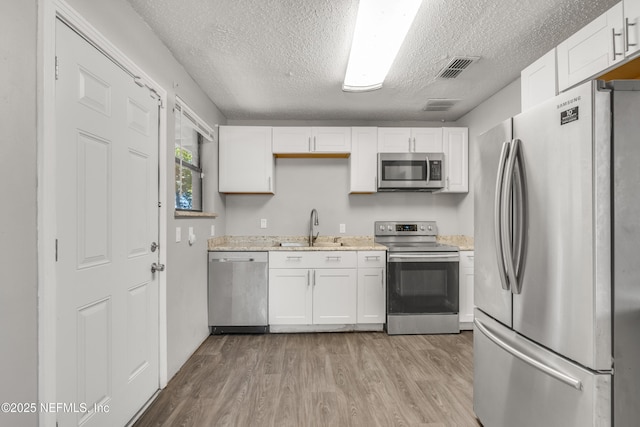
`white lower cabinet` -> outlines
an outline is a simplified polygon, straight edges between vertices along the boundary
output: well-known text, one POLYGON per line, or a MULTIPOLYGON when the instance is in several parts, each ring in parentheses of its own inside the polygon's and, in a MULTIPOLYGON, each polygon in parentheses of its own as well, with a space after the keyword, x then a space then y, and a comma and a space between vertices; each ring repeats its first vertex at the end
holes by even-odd
POLYGON ((472 325, 474 317, 473 313, 474 307, 474 251, 460 251, 459 276, 459 315, 460 329, 472 329, 472 325))
POLYGON ((310 270, 306 269, 269 269, 269 324, 280 325, 307 325, 312 323, 312 292, 310 286, 310 270))
POLYGON ((384 251, 272 251, 269 256, 269 324, 273 326, 294 325, 298 326, 317 325, 352 325, 360 323, 371 324, 381 324, 385 322, 385 269, 386 257, 384 251))
POLYGON ((356 269, 352 268, 348 269, 317 269, 313 270, 313 324, 352 324, 356 323, 356 300, 357 296, 356 273, 356 269))
POLYGON ((361 324, 381 324, 386 323, 386 254, 384 251, 358 252, 358 284, 357 307, 357 322, 361 324))

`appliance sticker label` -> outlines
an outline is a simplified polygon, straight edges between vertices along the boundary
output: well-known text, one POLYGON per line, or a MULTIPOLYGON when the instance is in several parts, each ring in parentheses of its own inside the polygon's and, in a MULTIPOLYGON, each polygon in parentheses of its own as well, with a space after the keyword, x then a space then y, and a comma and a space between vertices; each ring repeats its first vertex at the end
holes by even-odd
POLYGON ((563 125, 570 123, 579 119, 579 108, 580 107, 576 106, 574 107, 561 112, 560 117, 560 124, 563 125))

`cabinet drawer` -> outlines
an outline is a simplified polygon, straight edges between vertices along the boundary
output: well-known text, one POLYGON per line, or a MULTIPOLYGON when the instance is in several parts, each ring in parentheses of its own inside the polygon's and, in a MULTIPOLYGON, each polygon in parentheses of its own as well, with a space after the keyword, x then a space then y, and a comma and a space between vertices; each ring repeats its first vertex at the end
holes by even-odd
POLYGON ((314 260, 313 268, 357 268, 357 253, 354 251, 318 251, 312 253, 314 260))
POLYGON ((460 267, 463 268, 474 268, 474 251, 460 251, 460 267))
POLYGON ((278 268, 313 268, 313 260, 314 262, 313 252, 299 251, 271 251, 269 254, 269 269, 278 268))
POLYGON ((386 264, 386 251, 358 251, 358 268, 385 268, 386 264))
POLYGON ((269 253, 269 268, 273 269, 276 268, 357 268, 357 257, 355 251, 273 251, 269 253))

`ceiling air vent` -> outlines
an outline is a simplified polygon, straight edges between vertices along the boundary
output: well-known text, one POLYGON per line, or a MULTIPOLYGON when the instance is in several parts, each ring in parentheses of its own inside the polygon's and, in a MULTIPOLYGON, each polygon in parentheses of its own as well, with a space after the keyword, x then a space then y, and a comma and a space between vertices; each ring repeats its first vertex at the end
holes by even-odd
POLYGON ((444 111, 448 111, 456 104, 461 100, 457 99, 447 99, 441 98, 439 99, 427 99, 427 103, 423 109, 423 111, 438 111, 440 112, 444 111))
POLYGON ((466 69, 473 63, 477 61, 480 57, 453 57, 447 65, 438 73, 437 78, 448 79, 452 79, 456 78, 466 69))

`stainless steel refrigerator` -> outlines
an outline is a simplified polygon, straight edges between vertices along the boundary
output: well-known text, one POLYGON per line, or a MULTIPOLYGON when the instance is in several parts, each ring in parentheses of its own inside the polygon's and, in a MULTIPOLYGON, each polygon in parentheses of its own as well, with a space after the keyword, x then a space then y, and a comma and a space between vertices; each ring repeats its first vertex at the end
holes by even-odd
POLYGON ((619 81, 610 83, 589 82, 564 93, 497 126, 480 137, 474 166, 475 254, 474 411, 485 427, 538 427, 637 426, 640 421, 640 81, 619 81))

